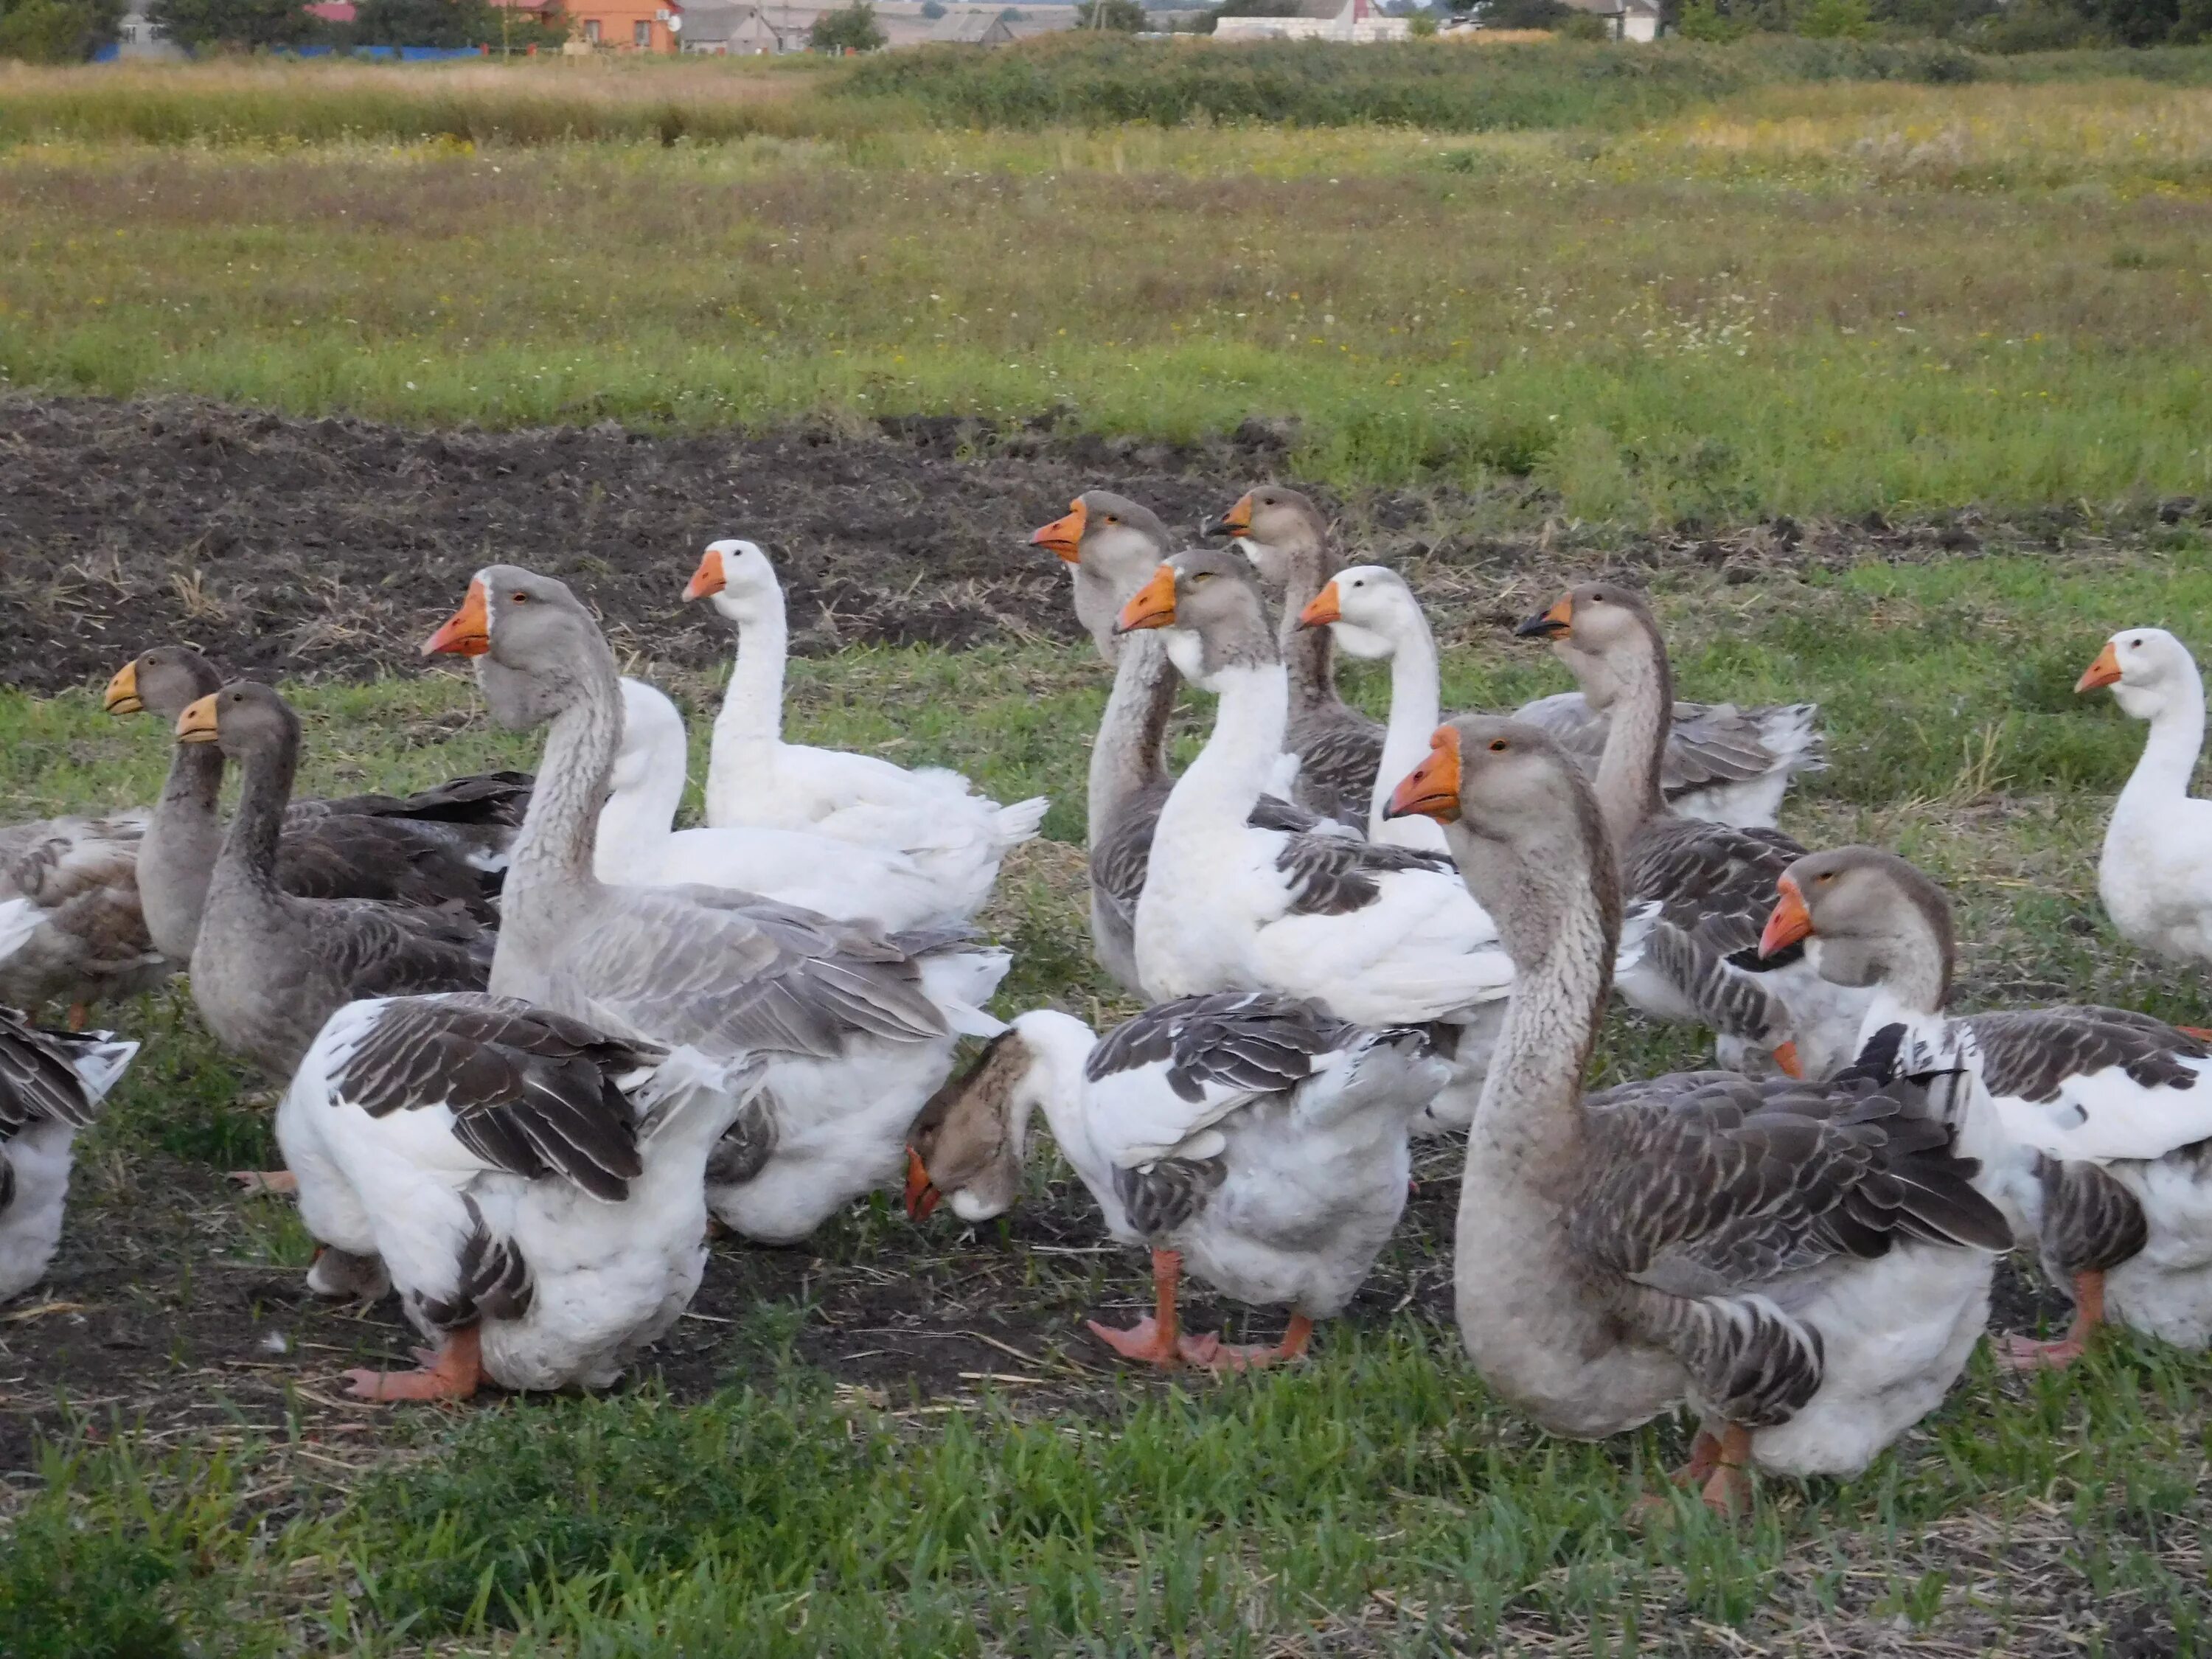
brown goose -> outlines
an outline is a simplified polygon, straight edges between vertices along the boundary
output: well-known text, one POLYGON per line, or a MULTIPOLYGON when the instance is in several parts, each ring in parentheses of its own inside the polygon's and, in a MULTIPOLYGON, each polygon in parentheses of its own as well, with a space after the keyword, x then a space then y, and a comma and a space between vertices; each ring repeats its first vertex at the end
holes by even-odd
MULTIPOLYGON (((379 796, 292 802, 287 809, 278 848, 277 880, 285 891, 304 897, 380 899, 424 906, 457 902, 483 921, 493 921, 496 873, 529 792, 526 776, 505 774, 460 780, 407 799, 379 796)), ((217 809, 225 763, 220 744, 179 743, 139 848, 136 873, 147 931, 156 949, 177 963, 189 962, 223 832, 217 809)), ((222 679, 211 663, 187 647, 171 645, 148 651, 119 669, 107 686, 104 704, 110 714, 152 713, 171 730, 187 706, 222 688, 222 679)))
POLYGON ((50 1003, 67 1004, 71 1029, 82 1027, 90 1004, 133 997, 154 988, 168 977, 175 966, 155 948, 146 929, 137 885, 136 866, 146 822, 143 812, 100 817, 60 817, 0 829, 0 1002, 33 1010, 50 1003))
POLYGON ((1751 1464, 1792 1474, 1851 1475, 1943 1399, 1986 1321, 1994 1255, 2012 1240, 2003 1216, 1971 1185, 1977 1166, 1953 1151, 1944 1097, 1962 1085, 1955 1075, 1878 1082, 1856 1073, 1821 1084, 1697 1072, 1625 1085, 1584 1099, 1582 1083, 1601 1017, 1621 920, 1611 840, 1598 805, 1571 758, 1534 726, 1470 715, 1438 727, 1430 757, 1395 791, 1390 810, 1437 817, 1470 889, 1500 923, 1516 970, 1511 1004, 1470 1130, 1457 1234, 1456 1310, 1463 1341, 1485 1380, 1555 1433, 1593 1438, 1627 1430, 1686 1400, 1702 1421, 1685 1479, 1702 1481, 1707 1503, 1726 1510, 1747 1504, 1751 1464))
POLYGON ((1778 950, 1802 941, 1814 968, 1841 983, 1873 988, 1866 1033, 1891 1032, 1903 1067, 1964 1066, 1984 1088, 1990 1113, 1979 1144, 1964 1129, 1960 1143, 1984 1160, 1986 1190, 2012 1213, 2017 1234, 2038 1241, 2048 1274, 2072 1294, 2076 1311, 2071 1329, 2055 1342, 2012 1338, 2000 1352, 2015 1368, 2060 1367, 2080 1357, 2095 1328, 2108 1317, 2179 1346, 2203 1348, 2212 1340, 2212 1051, 2203 1034, 2127 1010, 2082 1006, 1957 1015, 1948 1012, 1955 954, 1951 908, 1941 888, 1903 860, 1869 847, 1816 853, 1796 862, 1784 878, 1764 943, 1778 950))
POLYGON ((298 718, 272 688, 239 681, 186 706, 174 728, 183 745, 216 744, 245 771, 240 799, 208 884, 190 976, 195 1002, 217 1040, 278 1079, 289 1078, 331 1013, 357 998, 485 988, 495 936, 459 905, 433 907, 357 898, 307 898, 286 891, 278 878, 279 846, 299 750, 298 718))
POLYGON ((1831 1074, 1855 1055, 1868 995, 1821 980, 1796 951, 1763 958, 1756 947, 1781 874, 1807 849, 1778 830, 1720 824, 1671 812, 1661 787, 1673 682, 1664 640, 1644 597, 1631 587, 1607 582, 1577 586, 1516 631, 1550 641, 1580 678, 1607 686, 1612 719, 1594 785, 1631 908, 1656 912, 1643 947, 1622 963, 1618 988, 1631 1005, 1658 1018, 1707 1025, 1716 1032, 1723 1064, 1759 1065, 1766 1055, 1784 1071, 1817 1077, 1831 1074))

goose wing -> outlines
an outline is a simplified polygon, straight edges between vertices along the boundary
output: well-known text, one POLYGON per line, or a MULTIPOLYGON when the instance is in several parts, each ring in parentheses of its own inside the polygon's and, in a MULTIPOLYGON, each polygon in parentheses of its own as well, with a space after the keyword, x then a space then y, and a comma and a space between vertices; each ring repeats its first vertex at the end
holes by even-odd
POLYGON ((362 999, 484 989, 488 981, 496 936, 459 908, 423 908, 362 899, 302 902, 307 908, 307 926, 314 931, 330 970, 351 998, 362 999))
POLYGON ((1958 1021, 1971 1034, 1982 1060, 1982 1076, 2008 1133, 2027 1146, 2063 1158, 2087 1160, 2154 1158, 2212 1137, 2212 1046, 2147 1014, 2098 1006, 2064 1006, 2039 1010, 1976 1014, 1958 1021))
POLYGON ((1380 725, 1349 708, 1328 708, 1293 719, 1286 736, 1285 748, 1298 757, 1299 768, 1295 787, 1299 802, 1316 811, 1349 823, 1365 825, 1382 751, 1384 732, 1380 725))
POLYGON ((1735 965, 1754 972, 1792 958, 1786 952, 1762 963, 1755 951, 1767 916, 1774 905, 1778 879, 1806 849, 1779 830, 1731 826, 1693 818, 1666 817, 1648 823, 1632 841, 1623 861, 1623 887, 1630 900, 1657 902, 1660 921, 1679 930, 1717 957, 1740 957, 1735 965))
POLYGON ((334 815, 387 818, 437 824, 520 827, 535 781, 531 773, 502 771, 461 777, 404 797, 372 793, 323 799, 294 800, 288 811, 288 822, 334 815))
POLYGON ((69 1032, 39 1027, 15 1010, 0 1007, 0 1141, 38 1121, 58 1121, 81 1128, 89 1123, 93 1109, 120 1075, 138 1047, 136 1042, 117 1042, 106 1032, 69 1032))

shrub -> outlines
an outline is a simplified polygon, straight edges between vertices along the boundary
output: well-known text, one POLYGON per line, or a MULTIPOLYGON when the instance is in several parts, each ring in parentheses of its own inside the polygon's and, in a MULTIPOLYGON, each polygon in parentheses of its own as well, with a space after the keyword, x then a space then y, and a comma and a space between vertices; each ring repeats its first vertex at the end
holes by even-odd
POLYGON ((872 0, 853 0, 853 3, 841 9, 818 15, 809 32, 808 41, 811 50, 838 55, 848 50, 860 52, 874 52, 887 45, 887 37, 877 21, 872 0))
POLYGON ((1408 19, 1408 33, 1412 38, 1419 39, 1433 38, 1438 32, 1437 21, 1431 11, 1422 10, 1413 13, 1408 19))
POLYGON ((1814 0, 1799 21, 1796 32, 1811 39, 1859 39, 1872 35, 1875 27, 1865 0, 1814 0))
POLYGON ((83 61, 100 45, 112 39, 119 9, 100 0, 0 0, 0 59, 14 58, 33 63, 68 63, 83 61))
POLYGON ((1076 27, 1079 29, 1134 33, 1143 31, 1148 27, 1145 11, 1137 0, 1081 0, 1075 9, 1076 27))
POLYGON ((946 14, 946 7, 938 0, 925 0, 921 8, 921 14, 924 18, 933 21, 943 18, 946 14))
POLYGON ((303 10, 296 0, 151 0, 149 9, 149 22, 172 40, 187 47, 267 48, 300 44, 313 37, 319 21, 303 10))
POLYGON ((1720 9, 1716 0, 1686 0, 1681 9, 1677 28, 1682 39, 1704 42, 1724 42, 1740 39, 1750 32, 1750 21, 1720 9))

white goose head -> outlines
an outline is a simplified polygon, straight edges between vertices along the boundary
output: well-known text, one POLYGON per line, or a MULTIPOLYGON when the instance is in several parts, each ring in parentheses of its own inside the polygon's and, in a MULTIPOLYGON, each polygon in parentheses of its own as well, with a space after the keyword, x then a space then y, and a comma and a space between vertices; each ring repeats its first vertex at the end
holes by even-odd
POLYGON ((2202 685, 2189 651, 2174 635, 2160 628, 2127 629, 2112 635, 2075 685, 2079 694, 2110 685, 2122 710, 2135 719, 2150 720, 2185 698, 2202 705, 2202 685))
POLYGON ((1422 621, 1418 601, 1398 573, 1376 564, 1349 567, 1337 574, 1299 614, 1300 627, 1331 626, 1335 644, 1348 654, 1364 659, 1388 659, 1422 621))
POLYGON ((708 597, 720 614, 738 624, 759 622, 781 611, 781 592, 775 570, 763 550, 755 542, 740 538, 722 538, 708 544, 684 593, 687 602, 708 597))

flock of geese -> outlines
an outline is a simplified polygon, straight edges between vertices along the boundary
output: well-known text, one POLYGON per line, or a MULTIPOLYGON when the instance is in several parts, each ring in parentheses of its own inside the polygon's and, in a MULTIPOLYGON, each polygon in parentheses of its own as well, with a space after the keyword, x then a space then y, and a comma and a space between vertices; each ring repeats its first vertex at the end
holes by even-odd
MULTIPOLYGON (((2212 1340, 2212 1057, 2206 1033, 2104 1007, 1954 1012, 1952 911, 1935 882, 1878 848, 1808 850, 1773 826, 1793 776, 1824 763, 1816 708, 1678 702, 1662 632, 1638 592, 1608 580, 1577 586, 1515 631, 1547 641, 1581 687, 1505 715, 1442 714, 1437 644, 1409 585, 1380 565, 1343 566, 1325 518, 1294 490, 1259 487, 1208 528, 1228 544, 1186 548, 1141 504, 1096 489, 1030 538, 1069 567, 1075 611, 1114 675, 1087 780, 1091 927, 1099 963, 1146 1007, 1103 1036, 1065 1012, 986 1012, 1010 963, 972 932, 1008 851, 1038 831, 1044 800, 1000 806, 957 775, 784 740, 784 599, 759 546, 714 542, 683 590, 733 624, 737 659, 714 732, 703 828, 674 829, 687 747, 675 705, 617 668, 592 612, 562 583, 513 565, 483 568, 423 651, 471 659, 493 720, 546 732, 538 772, 469 777, 407 798, 295 799, 301 726, 279 694, 166 645, 118 670, 106 708, 157 716, 173 744, 168 779, 150 811, 0 831, 0 998, 70 1008, 66 1030, 0 1011, 0 1296, 37 1283, 58 1242, 72 1140, 137 1045, 82 1028, 89 1005, 136 995, 180 969, 216 1040, 283 1089, 276 1122, 286 1169, 252 1179, 298 1194, 320 1294, 399 1297, 428 1346, 416 1371, 349 1375, 368 1400, 607 1385, 681 1314, 702 1280, 710 1221, 750 1240, 788 1243, 902 1173, 908 1214, 986 1220, 1016 1203, 1037 1111, 1119 1242, 1150 1248, 1156 1304, 1133 1328, 1090 1327, 1131 1361, 1224 1370, 1293 1359, 1358 1289, 1406 1207, 1412 1137, 1465 1138, 1455 1293, 1465 1346, 1487 1382, 1554 1432, 1604 1437, 1686 1406, 1701 1424, 1683 1480, 1724 1510, 1748 1501, 1750 1468, 1850 1475, 1943 1399, 1985 1326, 1998 1255, 2033 1246, 2077 1309, 2063 1338, 2006 1345, 2011 1364, 2064 1364, 2106 1320, 2198 1346, 2212 1340), (1718 1067, 1583 1092, 1603 1011, 1613 992, 1649 1015, 1711 1031, 1718 1067), (1182 1328, 1176 1297, 1186 1271, 1241 1301, 1288 1309, 1279 1341, 1241 1347, 1182 1328), (1346 706, 1331 672, 1334 651, 1389 663, 1387 723, 1346 706), (1165 738, 1182 683, 1216 698, 1204 749, 1175 776, 1165 738), (218 801, 230 765, 243 775, 227 827, 218 801), (961 1038, 988 1040, 955 1075, 961 1038)), ((2111 819, 2100 889, 2121 933, 2163 957, 2212 961, 2212 804, 2188 798, 2206 712, 2196 666, 2172 635, 2145 628, 2112 635, 2078 688, 2109 687, 2151 736, 2111 819)))

